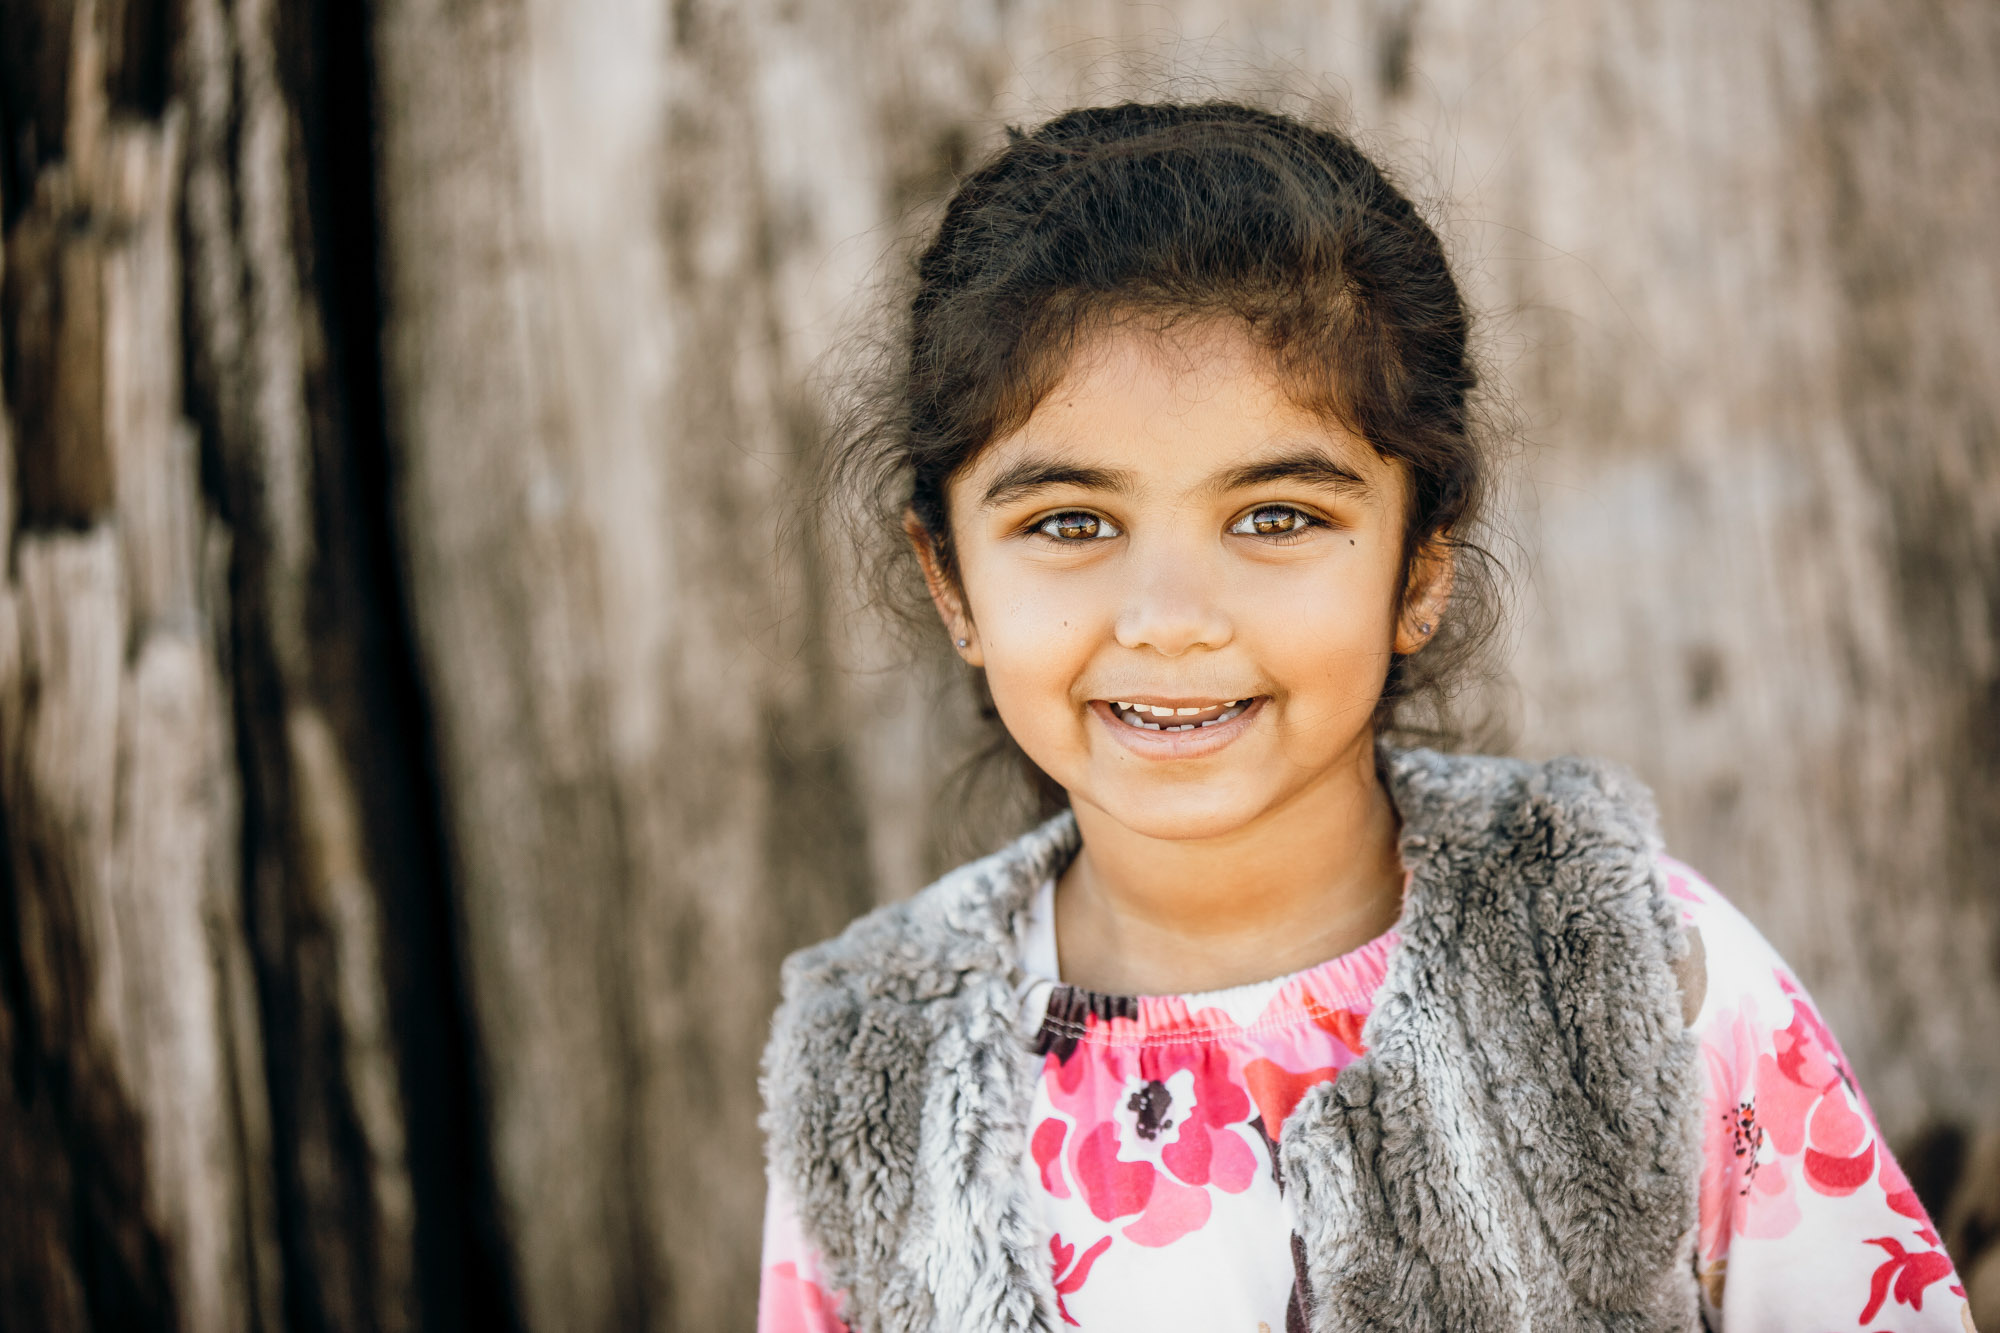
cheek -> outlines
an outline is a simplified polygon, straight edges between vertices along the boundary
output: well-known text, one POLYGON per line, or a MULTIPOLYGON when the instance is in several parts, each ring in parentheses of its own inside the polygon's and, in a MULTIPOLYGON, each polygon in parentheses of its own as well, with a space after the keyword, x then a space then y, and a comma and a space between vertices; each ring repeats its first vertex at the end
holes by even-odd
POLYGON ((1320 569, 1298 571, 1293 576, 1247 581, 1238 598, 1237 621, 1240 631, 1277 683, 1303 692, 1334 683, 1345 692, 1356 683, 1377 685, 1393 648, 1395 568, 1359 558, 1320 569))
POLYGON ((1067 774, 1082 751, 1081 727, 1084 721, 1073 695, 1091 656, 1080 636, 1054 632, 1036 633, 1034 624, 1001 625, 996 639, 983 638, 986 685, 1001 723, 1013 740, 1040 768, 1053 775, 1067 774))
POLYGON ((1071 688, 1088 662, 1101 632, 1102 609, 1089 579, 1037 577, 1033 568, 997 562, 975 563, 966 571, 965 594, 979 634, 981 654, 989 685, 1012 730, 1018 714, 1023 725, 1035 724, 1023 710, 1065 703, 1071 688))
POLYGON ((1066 696, 1091 656, 1095 641, 1095 619, 1091 607, 1075 598, 1023 596, 997 600, 978 620, 985 667, 997 701, 1002 693, 1046 699, 1066 696))
POLYGON ((986 539, 964 550, 961 557, 961 584, 967 607, 980 629, 982 644, 1006 653, 1030 650, 1039 641, 1054 642, 1079 631, 1093 619, 1104 596, 1115 588, 1115 571, 1109 568, 1083 570, 1065 569, 1037 559, 1014 544, 986 539))

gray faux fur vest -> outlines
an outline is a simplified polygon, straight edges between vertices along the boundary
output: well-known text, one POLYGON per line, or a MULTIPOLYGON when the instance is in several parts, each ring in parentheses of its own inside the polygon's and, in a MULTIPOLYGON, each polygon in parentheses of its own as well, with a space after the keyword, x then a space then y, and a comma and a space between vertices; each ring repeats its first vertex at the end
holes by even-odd
MULTIPOLYGON (((1304 1098, 1282 1128, 1279 1160, 1304 1247, 1314 1330, 1683 1330, 1699 1327, 1691 1257, 1698 1169, 1699 1078, 1674 979, 1682 938, 1654 867, 1658 846, 1650 797, 1635 781, 1607 765, 1566 758, 1545 765, 1420 751, 1383 752, 1412 881, 1388 972, 1364 1031, 1368 1052, 1304 1098)), ((1020 1166, 1037 1061, 1023 1032, 1016 924, 1037 886, 1076 852, 1075 823, 1066 815, 790 959, 762 1075, 770 1168, 788 1184, 858 1333, 1057 1330, 1047 1252, 1020 1166)))

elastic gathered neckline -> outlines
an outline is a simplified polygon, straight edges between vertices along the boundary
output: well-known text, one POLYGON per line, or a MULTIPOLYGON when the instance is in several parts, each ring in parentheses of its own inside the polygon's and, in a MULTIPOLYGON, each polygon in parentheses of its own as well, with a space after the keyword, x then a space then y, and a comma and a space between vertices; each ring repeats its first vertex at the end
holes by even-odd
POLYGON ((1041 1008, 1042 1026, 1052 1035, 1086 1044, 1119 1047, 1174 1046, 1236 1038, 1253 1038, 1300 1026, 1328 1027, 1347 1014, 1367 1011, 1387 971, 1388 959, 1400 937, 1394 927, 1353 950, 1280 977, 1214 991, 1138 996, 1108 993, 1041 977, 1047 996, 1041 1008))

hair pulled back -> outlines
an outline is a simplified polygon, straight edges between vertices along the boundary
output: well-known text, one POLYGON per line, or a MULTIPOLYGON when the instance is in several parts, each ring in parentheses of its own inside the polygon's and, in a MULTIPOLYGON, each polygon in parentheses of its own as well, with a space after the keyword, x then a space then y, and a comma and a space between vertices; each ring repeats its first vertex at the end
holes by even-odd
POLYGON ((1475 437, 1470 400, 1477 380, 1468 351, 1468 316, 1438 237, 1376 165, 1344 135, 1249 105, 1216 102, 1123 104, 1072 110, 1026 132, 1009 129, 1008 142, 961 182, 919 261, 888 400, 877 430, 852 436, 837 468, 872 475, 889 507, 915 515, 949 577, 957 577, 946 487, 989 443, 1019 427, 1060 379, 1080 341, 1115 321, 1136 318, 1161 329, 1183 320, 1236 319, 1246 327, 1302 407, 1327 414, 1408 470, 1411 497, 1404 539, 1404 573, 1427 542, 1454 548, 1453 604, 1422 654, 1393 659, 1377 716, 1378 729, 1447 740, 1450 689, 1493 629, 1493 564, 1473 541, 1485 484, 1484 450, 1475 437), (1420 721, 1406 705, 1428 703, 1420 721))

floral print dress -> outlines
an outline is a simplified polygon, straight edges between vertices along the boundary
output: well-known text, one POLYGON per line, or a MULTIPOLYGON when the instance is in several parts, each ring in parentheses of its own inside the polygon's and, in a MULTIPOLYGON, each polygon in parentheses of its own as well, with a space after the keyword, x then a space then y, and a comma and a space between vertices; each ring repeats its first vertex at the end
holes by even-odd
MULTIPOLYGON (((1274 1152, 1288 1115, 1304 1094, 1365 1052, 1362 1029, 1398 938, 1393 930, 1349 953, 1274 981, 1196 995, 1128 997, 1090 992, 1059 982, 1050 883, 1044 885, 1026 919, 1021 960, 1032 978, 1024 1019, 1043 1061, 1021 1167, 1047 1232, 1047 1257, 1064 1325, 1089 1330, 1149 1329, 1149 1333, 1301 1333, 1306 1327, 1302 1246, 1296 1237, 1274 1152)), ((1685 865, 1664 862, 1668 889, 1694 939, 1690 998, 1697 998, 1705 1093, 1696 1270, 1709 1327, 1775 1333, 1857 1330, 1959 1333, 1972 1329, 1961 1283, 1903 1173, 1890 1156, 1839 1049, 1797 980, 1750 923, 1685 865)), ((790 1199, 776 1182, 768 1200, 758 1333, 844 1333, 838 1293, 826 1291, 790 1199)))

